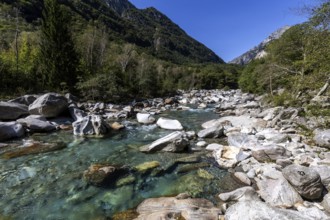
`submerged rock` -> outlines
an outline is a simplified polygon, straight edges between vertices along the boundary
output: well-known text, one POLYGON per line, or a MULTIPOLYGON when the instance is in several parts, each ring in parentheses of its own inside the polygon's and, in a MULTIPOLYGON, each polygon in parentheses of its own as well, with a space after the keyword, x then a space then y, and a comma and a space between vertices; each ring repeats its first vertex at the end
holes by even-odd
POLYGON ((140 148, 140 151, 150 153, 158 151, 178 152, 180 152, 186 149, 186 148, 189 144, 189 140, 187 138, 184 132, 177 131, 155 141, 148 145, 146 145, 140 148))
POLYGON ((68 106, 68 102, 66 98, 63 96, 59 94, 53 93, 48 93, 43 95, 38 98, 29 106, 29 110, 30 114, 39 115, 41 115, 47 118, 57 117, 60 114, 65 110, 66 110, 68 106))
POLYGON ((139 215, 135 220, 143 220, 148 219, 148 220, 171 219, 185 219, 187 220, 218 219, 220 214, 221 214, 221 210, 215 207, 210 201, 203 199, 194 199, 190 198, 182 199, 178 199, 175 197, 163 197, 159 198, 153 198, 144 200, 137 208, 139 215))
POLYGON ((139 172, 142 172, 143 173, 151 170, 160 166, 160 163, 157 161, 149 161, 151 162, 147 162, 137 165, 136 167, 135 165, 135 169, 139 172))
POLYGON ((27 115, 29 114, 28 110, 28 106, 22 104, 11 102, 0 102, 0 120, 15 120, 22 116, 27 115))
POLYGON ((18 123, 14 122, 0 122, 0 141, 5 141, 14 138, 18 138, 24 136, 24 130, 22 125, 18 123))
POLYGON ((162 117, 157 120, 157 125, 162 128, 164 129, 171 130, 183 130, 183 128, 180 122, 177 120, 167 119, 162 117))

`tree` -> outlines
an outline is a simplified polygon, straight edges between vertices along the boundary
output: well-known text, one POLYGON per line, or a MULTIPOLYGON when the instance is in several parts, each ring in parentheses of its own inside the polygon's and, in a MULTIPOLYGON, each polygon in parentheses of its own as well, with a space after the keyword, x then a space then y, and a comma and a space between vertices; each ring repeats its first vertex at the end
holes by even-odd
POLYGON ((44 7, 42 17, 41 35, 40 52, 40 63, 42 76, 44 85, 50 89, 59 89, 61 85, 66 84, 71 90, 77 81, 77 72, 78 58, 71 35, 69 27, 69 18, 63 7, 55 0, 44 0, 44 7))

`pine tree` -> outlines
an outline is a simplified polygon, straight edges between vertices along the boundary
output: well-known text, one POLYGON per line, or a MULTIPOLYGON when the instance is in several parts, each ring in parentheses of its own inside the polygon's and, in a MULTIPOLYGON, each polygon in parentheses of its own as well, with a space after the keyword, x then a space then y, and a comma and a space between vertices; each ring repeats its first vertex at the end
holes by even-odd
POLYGON ((40 62, 42 77, 44 81, 44 85, 49 89, 59 89, 61 86, 65 85, 72 89, 75 84, 77 79, 77 73, 78 59, 70 31, 69 23, 69 17, 63 7, 55 0, 44 0, 44 6, 42 19, 40 51, 40 62))

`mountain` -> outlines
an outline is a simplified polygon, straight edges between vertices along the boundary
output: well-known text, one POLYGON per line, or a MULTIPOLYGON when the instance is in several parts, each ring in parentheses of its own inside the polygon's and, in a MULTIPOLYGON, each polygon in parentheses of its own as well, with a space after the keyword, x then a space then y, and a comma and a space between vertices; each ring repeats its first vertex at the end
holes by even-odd
POLYGON ((257 46, 251 49, 245 53, 229 62, 229 63, 241 65, 245 65, 252 61, 252 60, 261 58, 267 55, 266 51, 265 50, 266 46, 272 41, 280 38, 283 34, 285 32, 291 27, 289 26, 285 26, 281 28, 272 33, 271 35, 264 40, 257 46))
MULTIPOLYGON (((110 31, 111 39, 118 42, 129 43, 134 44, 142 48, 146 53, 161 59, 177 63, 203 63, 207 62, 218 63, 224 63, 222 59, 218 57, 215 53, 205 46, 188 35, 177 25, 166 16, 154 8, 138 9, 127 0, 58 0, 67 7, 75 20, 81 22, 92 22, 96 21, 106 26, 110 31)), ((19 8, 21 16, 29 23, 38 24, 38 20, 40 20, 42 8, 42 0, 32 0, 28 1, 22 0, 2 0, 5 4, 19 8)))

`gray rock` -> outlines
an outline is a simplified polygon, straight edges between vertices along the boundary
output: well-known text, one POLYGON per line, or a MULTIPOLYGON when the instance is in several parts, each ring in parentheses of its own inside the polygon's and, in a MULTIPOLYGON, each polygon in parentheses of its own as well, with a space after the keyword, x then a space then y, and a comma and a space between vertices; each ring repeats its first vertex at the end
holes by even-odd
POLYGON ((269 146, 265 146, 261 149, 254 150, 252 151, 252 155, 257 161, 262 162, 276 161, 278 159, 283 159, 288 158, 292 155, 291 152, 287 151, 284 147, 276 145, 271 145, 269 146))
POLYGON ((252 200, 250 201, 260 200, 259 196, 253 188, 249 186, 244 187, 240 188, 230 192, 224 193, 219 194, 219 197, 222 201, 227 202, 248 201, 252 200))
POLYGON ((69 108, 68 106, 69 112, 71 116, 74 121, 80 120, 87 116, 87 113, 80 109, 74 104, 70 104, 69 108))
POLYGON ((140 215, 134 220, 144 220, 175 219, 200 220, 209 220, 218 219, 221 213, 220 209, 215 207, 210 201, 204 199, 194 198, 196 199, 189 198, 163 197, 159 198, 153 198, 144 200, 137 208, 136 210, 140 215))
POLYGON ((325 195, 323 199, 321 204, 324 209, 328 212, 330 213, 330 195, 329 193, 325 195))
POLYGON ((324 186, 322 184, 320 175, 312 169, 307 167, 302 166, 293 164, 288 166, 282 170, 283 175, 289 182, 298 192, 301 196, 307 199, 314 200, 314 199, 318 199, 321 197, 324 186))
POLYGON ((327 130, 320 131, 316 131, 315 133, 314 138, 315 143, 319 146, 322 147, 330 148, 330 129, 327 130))
POLYGON ((158 151, 178 152, 184 151, 189 144, 189 141, 186 136, 184 132, 177 131, 155 141, 148 145, 146 145, 140 148, 140 151, 150 153, 158 151))
POLYGON ((17 103, 22 104, 28 106, 34 102, 38 97, 37 95, 26 95, 10 100, 9 102, 17 103))
POLYGON ((290 165, 294 163, 293 162, 292 160, 287 158, 288 159, 278 159, 276 160, 276 164, 281 166, 282 168, 286 168, 285 167, 290 165))
POLYGON ((15 120, 22 116, 30 114, 28 112, 28 107, 25 105, 13 102, 0 102, 0 120, 15 120))
POLYGON ((261 145, 255 137, 255 136, 242 133, 233 133, 228 135, 228 143, 230 146, 234 146, 239 148, 252 150, 257 148, 261 145))
POLYGON ((162 117, 157 120, 157 125, 162 128, 164 129, 171 130, 183 130, 183 128, 180 122, 177 120, 167 119, 162 117))
POLYGON ((196 146, 199 147, 206 147, 208 145, 206 141, 200 141, 196 143, 196 146))
POLYGON ((272 207, 263 202, 259 201, 247 200, 249 201, 241 201, 233 205, 228 208, 225 214, 225 220, 236 220, 240 219, 249 220, 254 220, 258 219, 267 220, 273 220, 277 219, 282 220, 314 220, 314 219, 303 214, 297 211, 292 210, 288 210, 274 207, 272 207))
POLYGON ((283 176, 279 171, 274 171, 278 173, 278 178, 269 178, 265 177, 261 179, 256 178, 257 185, 259 190, 258 192, 260 195, 269 205, 278 207, 287 208, 293 207, 296 203, 300 203, 304 201, 302 199, 301 197, 298 193, 289 183, 283 176))
POLYGON ((206 146, 206 150, 211 151, 213 151, 221 149, 223 146, 224 145, 213 143, 211 144, 210 144, 206 146))
POLYGON ((47 119, 42 116, 38 115, 31 115, 25 118, 19 119, 16 121, 21 124, 26 128, 33 132, 48 132, 56 130, 56 127, 52 124, 46 120, 47 119))
POLYGON ((30 114, 39 115, 41 115, 47 118, 57 117, 60 114, 65 110, 66 110, 68 106, 68 102, 66 98, 63 96, 59 94, 53 93, 48 93, 43 95, 38 98, 29 106, 29 110, 30 114))
POLYGON ((327 188, 329 188, 330 186, 330 166, 326 165, 320 165, 316 166, 311 166, 309 167, 320 175, 322 184, 327 188))
POLYGON ((240 151, 240 149, 236 147, 230 146, 224 146, 221 148, 213 152, 213 156, 219 165, 220 167, 228 169, 229 168, 233 168, 238 162, 236 158, 240 151))
POLYGON ((73 128, 74 135, 81 136, 91 135, 95 135, 97 136, 106 134, 109 130, 109 125, 103 120, 101 116, 97 115, 89 115, 77 121, 76 121, 72 124, 73 128))
POLYGON ((137 120, 139 123, 146 124, 150 124, 154 123, 156 119, 150 114, 148 113, 137 113, 136 118, 137 116, 137 120))
POLYGON ((0 122, 0 141, 5 141, 14 138, 19 138, 23 136, 24 136, 24 130, 22 125, 18 123, 14 122, 0 122))
POLYGON ((224 128, 221 126, 217 126, 213 127, 210 127, 202 130, 197 133, 198 137, 203 138, 218 138, 222 136, 223 136, 223 134, 224 128))
POLYGON ((252 185, 251 184, 251 181, 247 175, 248 174, 246 174, 242 172, 235 172, 234 175, 235 178, 240 182, 248 186, 252 185))

